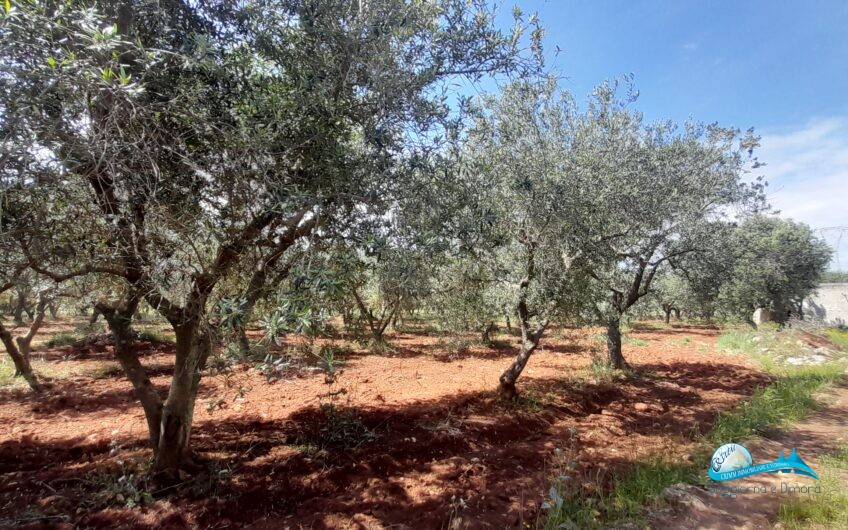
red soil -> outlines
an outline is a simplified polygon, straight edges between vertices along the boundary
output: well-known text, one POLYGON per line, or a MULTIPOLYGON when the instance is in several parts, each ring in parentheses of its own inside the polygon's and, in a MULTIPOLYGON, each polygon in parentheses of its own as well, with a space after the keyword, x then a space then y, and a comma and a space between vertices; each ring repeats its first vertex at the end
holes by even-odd
MULTIPOLYGON (((308 371, 270 384, 260 372, 244 366, 227 375, 205 376, 196 409, 192 445, 209 469, 183 486, 160 492, 150 485, 156 499, 131 509, 114 493, 123 470, 139 469, 149 459, 144 418, 108 347, 96 347, 72 360, 62 360, 68 348, 42 352, 53 363, 88 363, 105 368, 103 376, 55 380, 49 394, 37 398, 23 391, 0 390, 0 524, 18 522, 32 528, 375 528, 447 528, 504 528, 534 521, 549 486, 555 449, 562 448, 575 460, 578 477, 608 476, 625 469, 629 462, 655 454, 685 450, 695 432, 708 428, 717 413, 733 407, 768 379, 743 358, 717 355, 714 329, 678 328, 634 331, 631 336, 649 341, 647 346, 625 346, 625 355, 637 371, 631 378, 597 383, 590 369, 590 354, 601 346, 587 332, 563 330, 560 337, 546 337, 518 384, 524 398, 517 404, 500 402, 493 392, 498 376, 515 353, 516 337, 499 336, 510 345, 492 349, 476 347, 458 356, 448 356, 436 338, 423 333, 391 335, 395 351, 377 356, 358 349, 344 357, 346 363, 335 389, 346 388, 345 402, 377 439, 348 436, 354 447, 342 448, 325 443, 326 416, 319 409, 319 396, 327 392, 323 374, 308 371)), ((169 381, 170 345, 142 343, 137 347, 163 394, 169 381)))

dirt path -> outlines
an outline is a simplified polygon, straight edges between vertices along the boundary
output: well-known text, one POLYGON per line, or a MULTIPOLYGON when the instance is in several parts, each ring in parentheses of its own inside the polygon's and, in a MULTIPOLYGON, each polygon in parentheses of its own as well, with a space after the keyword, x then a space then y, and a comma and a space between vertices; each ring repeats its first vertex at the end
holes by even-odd
MULTIPOLYGON (((787 486, 808 486, 815 483, 814 479, 793 474, 763 474, 731 482, 726 485, 767 486, 769 493, 740 493, 734 497, 722 495, 698 488, 688 489, 676 507, 655 515, 650 523, 653 528, 698 529, 725 529, 744 530, 779 528, 774 524, 780 505, 800 496, 816 495, 816 493, 771 493, 771 487, 775 486, 779 492, 787 486)), ((790 429, 770 439, 758 438, 744 445, 751 453, 756 463, 774 460, 783 450, 788 455, 793 448, 813 470, 819 471, 819 456, 836 452, 848 442, 848 381, 843 383, 823 396, 826 406, 790 429)), ((847 486, 843 479, 842 487, 847 486)))

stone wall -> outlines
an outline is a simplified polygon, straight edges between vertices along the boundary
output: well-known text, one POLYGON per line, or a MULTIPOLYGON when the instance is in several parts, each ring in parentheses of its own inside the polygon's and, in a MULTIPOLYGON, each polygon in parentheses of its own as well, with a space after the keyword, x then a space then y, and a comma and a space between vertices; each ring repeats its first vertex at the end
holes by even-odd
POLYGON ((833 283, 831 284, 822 284, 814 294, 805 301, 803 307, 805 319, 822 322, 833 325, 839 325, 848 326, 848 283, 833 283))

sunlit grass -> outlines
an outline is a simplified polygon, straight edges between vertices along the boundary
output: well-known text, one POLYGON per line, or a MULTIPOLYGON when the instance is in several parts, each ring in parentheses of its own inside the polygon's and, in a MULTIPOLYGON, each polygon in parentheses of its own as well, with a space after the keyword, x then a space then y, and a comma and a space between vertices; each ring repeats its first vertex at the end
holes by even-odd
POLYGON ((843 350, 848 351, 848 329, 831 328, 826 331, 826 334, 833 343, 843 350))
POLYGON ((848 492, 844 482, 845 475, 848 470, 848 446, 844 446, 837 453, 830 455, 824 455, 819 458, 818 474, 821 478, 821 493, 791 500, 780 507, 778 519, 782 527, 787 529, 828 528, 848 528, 848 492))

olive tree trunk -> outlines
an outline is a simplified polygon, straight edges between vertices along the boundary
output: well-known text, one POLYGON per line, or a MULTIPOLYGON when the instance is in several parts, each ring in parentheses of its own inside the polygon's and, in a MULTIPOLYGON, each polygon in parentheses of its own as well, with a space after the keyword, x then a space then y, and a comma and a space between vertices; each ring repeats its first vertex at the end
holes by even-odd
POLYGON ((175 368, 167 398, 162 408, 159 439, 154 462, 154 471, 174 475, 178 470, 193 465, 189 444, 194 408, 202 372, 211 350, 211 340, 209 332, 199 318, 191 318, 173 327, 176 337, 176 351, 175 368))
POLYGON ((531 332, 522 327, 522 343, 518 354, 513 362, 500 376, 498 391, 500 395, 508 399, 516 399, 518 395, 516 383, 531 356, 537 348, 539 344, 546 325, 545 323, 536 330, 531 332))
POLYGON ((494 322, 490 322, 482 325, 481 330, 481 342, 486 345, 492 345, 491 334, 496 328, 494 322))
POLYGON ((607 326, 607 339, 608 361, 609 366, 616 369, 624 369, 628 367, 622 352, 622 341, 620 327, 620 318, 613 318, 608 321, 607 326))
POLYGON ((4 345, 15 367, 15 375, 23 377, 34 392, 39 392, 43 390, 43 387, 38 380, 32 369, 29 357, 22 354, 10 332, 0 323, 0 340, 4 345))
POLYGON ((519 282, 518 301, 517 306, 518 320, 522 335, 522 342, 518 354, 513 362, 500 376, 498 391, 501 396, 510 399, 515 399, 518 395, 516 383, 531 356, 538 346, 548 321, 541 321, 535 330, 531 330, 531 316, 527 301, 530 284, 535 275, 535 261, 534 257, 535 245, 527 242, 527 254, 524 278, 519 282))
POLYGON ((19 326, 23 325, 23 315, 26 308, 26 294, 22 291, 17 293, 17 295, 12 313, 15 326, 19 326))
POLYGON ((33 320, 26 334, 22 336, 15 337, 0 323, 0 340, 4 345, 15 366, 15 376, 24 378, 33 391, 38 392, 44 389, 37 377, 33 372, 30 359, 31 343, 44 321, 48 302, 44 295, 40 295, 33 314, 33 320))
POLYGON ((94 310, 94 315, 103 314, 115 342, 114 353, 126 376, 133 386, 135 394, 143 408, 147 424, 150 443, 155 453, 159 443, 162 403, 160 395, 153 385, 137 354, 134 350, 135 335, 132 329, 132 320, 140 300, 140 294, 134 294, 126 302, 113 305, 101 303, 94 310))

